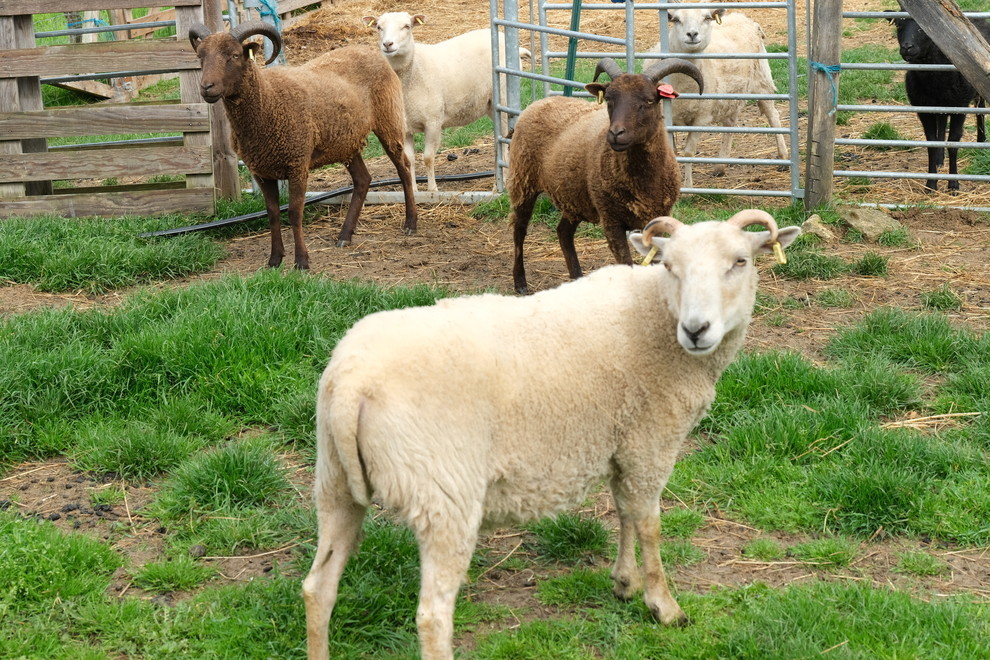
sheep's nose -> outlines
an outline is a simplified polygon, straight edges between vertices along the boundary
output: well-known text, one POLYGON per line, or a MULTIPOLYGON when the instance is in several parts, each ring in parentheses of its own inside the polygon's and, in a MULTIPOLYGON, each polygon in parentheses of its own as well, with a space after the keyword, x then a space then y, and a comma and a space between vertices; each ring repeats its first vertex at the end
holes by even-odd
POLYGON ((699 339, 710 327, 710 322, 705 322, 692 329, 682 322, 681 327, 693 344, 697 345, 699 339))
POLYGON ((609 134, 611 138, 616 139, 622 137, 626 131, 623 127, 609 128, 609 134))
POLYGON ((382 41, 382 46, 387 49, 389 49, 393 46, 393 42, 391 41, 382 41))
POLYGON ((697 40, 698 32, 696 31, 690 31, 685 33, 689 41, 693 42, 697 40))

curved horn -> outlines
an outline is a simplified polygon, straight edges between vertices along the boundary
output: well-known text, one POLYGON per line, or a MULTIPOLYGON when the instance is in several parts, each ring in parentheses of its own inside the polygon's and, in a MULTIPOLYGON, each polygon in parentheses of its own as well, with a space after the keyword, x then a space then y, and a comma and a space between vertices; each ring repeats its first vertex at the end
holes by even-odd
POLYGON ((281 36, 275 26, 269 23, 262 21, 250 21, 241 24, 231 30, 230 35, 240 43, 251 36, 260 35, 268 38, 273 43, 273 52, 266 62, 266 65, 272 62, 277 57, 281 50, 282 46, 282 41, 281 36))
POLYGON ((188 35, 190 42, 194 49, 197 50, 200 42, 212 33, 204 24, 198 23, 190 27, 188 35))
POLYGON ((649 247, 653 237, 664 233, 671 234, 684 225, 680 221, 670 216, 660 216, 650 221, 644 228, 640 237, 643 245, 649 247))
POLYGON ((743 229, 753 224, 758 224, 769 230, 772 242, 777 240, 778 231, 778 227, 773 217, 768 213, 762 210, 756 209, 747 209, 737 213, 727 220, 726 222, 743 229))
POLYGON ((623 72, 615 60, 611 58, 603 58, 598 61, 593 79, 593 81, 596 81, 601 73, 606 73, 612 81, 618 76, 623 75, 623 72))
POLYGON ((642 73, 655 83, 664 77, 673 73, 682 73, 687 75, 694 79, 698 85, 700 94, 704 92, 704 83, 702 74, 696 65, 689 61, 682 58, 668 58, 660 60, 646 68, 642 73))

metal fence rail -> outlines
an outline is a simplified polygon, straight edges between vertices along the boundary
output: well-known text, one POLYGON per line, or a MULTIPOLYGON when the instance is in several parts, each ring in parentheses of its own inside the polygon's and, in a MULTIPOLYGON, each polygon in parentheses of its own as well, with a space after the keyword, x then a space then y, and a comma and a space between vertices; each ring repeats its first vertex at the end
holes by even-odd
MULTIPOLYGON (((504 31, 506 63, 494 68, 493 80, 496 92, 496 182, 499 190, 504 189, 504 179, 508 164, 505 150, 511 139, 501 133, 499 118, 508 114, 510 127, 521 110, 521 83, 528 80, 533 98, 566 93, 550 86, 570 87, 572 96, 590 96, 582 89, 586 83, 555 74, 552 64, 570 56, 574 59, 598 59, 604 57, 623 59, 628 71, 639 61, 675 56, 686 59, 752 59, 785 60, 788 64, 789 91, 785 94, 708 94, 684 93, 679 96, 684 99, 770 101, 787 103, 787 126, 778 130, 768 126, 708 127, 680 126, 672 124, 669 104, 665 113, 668 131, 673 134, 694 132, 765 135, 786 135, 790 159, 746 158, 677 157, 678 162, 788 168, 790 175, 789 189, 778 190, 714 188, 683 188, 681 192, 784 197, 798 199, 804 196, 800 181, 797 85, 797 38, 795 0, 759 2, 723 2, 691 3, 692 7, 738 9, 757 8, 786 10, 789 29, 787 52, 761 54, 719 53, 673 53, 669 51, 666 11, 680 6, 674 2, 575 3, 534 0, 530 5, 530 16, 525 20, 519 17, 518 0, 504 0, 504 14, 499 16, 497 0, 490 0, 492 25, 504 31), (623 37, 600 35, 575 29, 560 28, 549 24, 548 14, 552 12, 572 12, 576 10, 624 12, 625 32, 623 37), (647 34, 662 45, 659 52, 636 50, 636 16, 643 12, 649 12, 658 19, 660 29, 647 34), (550 49, 550 36, 581 39, 585 49, 571 52, 550 49), (511 60, 522 42, 534 50, 531 70, 527 70, 511 60), (529 40, 520 39, 520 30, 529 35, 529 40)), ((498 51, 498 30, 493 30, 493 62, 498 51)))

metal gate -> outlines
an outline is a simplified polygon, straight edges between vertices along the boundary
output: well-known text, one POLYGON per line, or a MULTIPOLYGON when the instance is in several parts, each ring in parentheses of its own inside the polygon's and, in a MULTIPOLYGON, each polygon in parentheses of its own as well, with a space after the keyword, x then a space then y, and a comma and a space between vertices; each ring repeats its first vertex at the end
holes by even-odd
MULTIPOLYGON (((683 188, 681 192, 802 198, 799 170, 797 26, 795 0, 767 2, 691 3, 690 7, 773 10, 786 13, 788 40, 786 52, 773 52, 762 55, 670 53, 667 49, 667 10, 677 8, 678 3, 614 3, 552 2, 545 0, 530 0, 526 16, 520 16, 519 0, 504 0, 500 11, 498 0, 490 0, 492 26, 501 26, 506 42, 505 66, 495 67, 496 112, 496 177, 499 190, 504 188, 509 138, 500 134, 500 114, 508 114, 511 128, 525 101, 558 94, 588 97, 584 84, 572 78, 575 60, 608 57, 623 61, 629 71, 640 61, 673 56, 689 59, 714 58, 766 59, 787 61, 788 92, 769 95, 739 94, 705 94, 704 99, 771 100, 778 104, 786 103, 787 126, 779 130, 766 126, 709 127, 672 125, 669 105, 665 114, 668 130, 673 137, 690 132, 767 135, 771 143, 775 134, 783 134, 789 147, 790 159, 678 157, 679 162, 734 165, 742 164, 789 170, 789 184, 776 188, 683 188), (586 12, 620 12, 624 19, 624 32, 621 36, 597 34, 580 29, 580 17, 586 12), (517 45, 528 48, 533 54, 529 71, 521 66, 517 45), (660 42, 660 52, 650 52, 642 47, 644 41, 651 43, 660 42), (562 38, 567 40, 568 49, 556 48, 562 38)), ((702 98, 699 94, 681 93, 681 99, 702 98)))

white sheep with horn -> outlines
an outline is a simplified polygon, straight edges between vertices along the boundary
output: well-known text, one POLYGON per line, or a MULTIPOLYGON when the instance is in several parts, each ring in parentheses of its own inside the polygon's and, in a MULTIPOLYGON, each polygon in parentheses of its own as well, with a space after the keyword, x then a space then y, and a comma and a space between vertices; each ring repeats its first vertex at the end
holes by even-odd
POLYGON ((318 386, 315 500, 319 527, 318 549, 302 590, 306 606, 309 658, 328 658, 328 625, 347 558, 356 548, 363 519, 373 496, 412 528, 418 541, 422 567, 420 601, 416 618, 423 659, 451 660, 454 606, 481 529, 556 514, 577 504, 606 477, 610 485, 620 521, 618 556, 612 574, 615 595, 627 600, 643 587, 645 601, 656 620, 668 625, 686 618, 667 587, 659 553, 659 499, 684 440, 713 403, 716 381, 742 345, 755 303, 757 280, 756 255, 790 244, 801 231, 796 226, 780 229, 768 213, 753 209, 740 212, 727 221, 684 225, 672 217, 659 217, 628 237, 632 246, 657 266, 611 265, 564 285, 526 297, 483 295, 439 300, 435 305, 374 313, 359 321, 338 344, 318 386), (642 570, 636 564, 635 541, 641 548, 642 570), (744 231, 751 224, 762 225, 766 231, 744 231))

